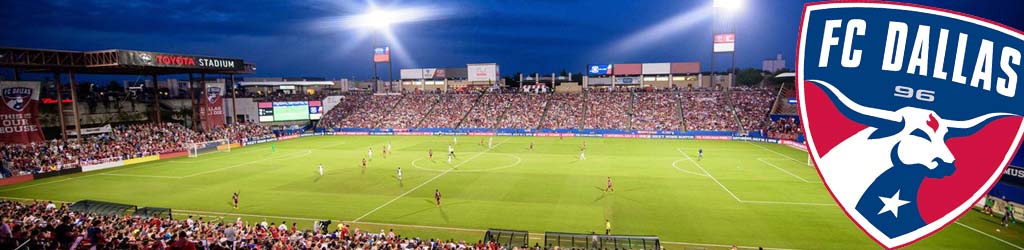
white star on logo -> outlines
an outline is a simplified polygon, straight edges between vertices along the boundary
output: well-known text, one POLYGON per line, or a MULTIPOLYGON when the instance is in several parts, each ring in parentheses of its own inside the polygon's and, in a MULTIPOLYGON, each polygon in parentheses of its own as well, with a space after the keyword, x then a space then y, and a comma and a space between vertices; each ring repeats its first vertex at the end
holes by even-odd
POLYGON ((901 191, 899 190, 890 198, 880 196, 879 199, 883 202, 884 206, 878 213, 879 215, 886 212, 892 212, 895 218, 898 218, 898 208, 911 202, 910 201, 900 200, 899 196, 901 191))

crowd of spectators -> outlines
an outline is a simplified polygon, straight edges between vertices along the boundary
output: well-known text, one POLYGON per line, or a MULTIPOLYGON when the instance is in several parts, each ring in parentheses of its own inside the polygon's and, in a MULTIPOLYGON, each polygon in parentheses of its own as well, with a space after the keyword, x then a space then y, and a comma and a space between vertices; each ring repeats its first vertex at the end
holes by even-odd
POLYGON ((689 91, 683 93, 683 106, 686 126, 688 130, 711 131, 736 130, 736 122, 725 100, 725 96, 722 91, 712 90, 699 90, 697 91, 689 91))
POLYGON ((674 92, 636 92, 632 118, 632 128, 636 130, 679 130, 682 123, 681 115, 678 103, 678 94, 674 92))
POLYGON ((59 139, 23 144, 7 144, 1 145, 4 167, 8 172, 3 175, 20 175, 53 171, 65 168, 154 155, 164 152, 174 152, 185 151, 194 143, 223 139, 240 140, 246 138, 268 137, 273 134, 268 128, 255 124, 234 124, 204 132, 195 132, 177 123, 144 123, 140 124, 114 126, 109 133, 102 133, 91 136, 83 136, 82 141, 72 138, 65 140, 59 139))
POLYGON ((420 127, 429 128, 455 128, 470 110, 479 96, 479 94, 450 94, 442 96, 440 101, 436 105, 432 113, 424 120, 420 127))
POLYGON ((548 96, 548 104, 546 118, 541 123, 541 128, 578 128, 578 123, 581 119, 584 102, 583 96, 578 93, 555 93, 548 96))
POLYGON ((510 106, 506 114, 500 122, 499 128, 519 128, 530 129, 537 128, 544 111, 548 99, 546 94, 536 94, 529 93, 525 94, 510 94, 508 101, 510 106))
POLYGON ((406 94, 398 104, 398 105, 381 120, 379 127, 388 128, 413 128, 420 122, 431 108, 438 100, 441 95, 429 94, 406 94))
POLYGON ((774 138, 791 140, 795 140, 799 135, 802 135, 802 128, 799 120, 794 116, 786 117, 775 120, 770 123, 766 130, 768 136, 774 138))
POLYGON ((503 118, 502 116, 514 102, 512 100, 517 94, 509 94, 489 93, 480 97, 479 101, 473 106, 475 106, 472 112, 470 112, 463 123, 460 127, 465 128, 494 128, 503 118))
POLYGON ((453 128, 457 126, 465 128, 552 128, 567 129, 578 128, 582 121, 583 128, 593 129, 732 131, 743 129, 754 131, 765 129, 768 125, 767 116, 774 104, 775 92, 769 89, 740 87, 731 89, 677 88, 609 89, 593 90, 587 93, 508 93, 492 92, 484 94, 474 93, 409 93, 402 96, 384 96, 350 95, 333 109, 328 111, 318 126, 322 128, 340 127, 363 128, 453 128))
POLYGON ((474 249, 496 250, 505 248, 492 242, 467 243, 463 241, 410 238, 401 236, 392 230, 375 232, 363 231, 353 226, 342 224, 314 230, 312 226, 300 228, 297 222, 283 221, 279 224, 265 221, 257 223, 244 222, 239 218, 234 221, 224 221, 219 218, 188 217, 184 220, 149 218, 130 216, 105 216, 71 211, 68 204, 56 204, 49 202, 22 203, 0 199, 0 249, 21 249, 122 250, 236 250, 344 249, 443 249, 447 250, 474 249))
POLYGON ((340 125, 343 119, 361 110, 358 109, 372 97, 371 95, 357 94, 343 95, 339 103, 331 109, 326 112, 318 123, 317 126, 321 128, 332 128, 340 125))
POLYGON ((772 92, 765 89, 735 88, 730 92, 733 106, 742 128, 746 130, 757 131, 765 128, 769 112, 774 103, 775 97, 772 92))
POLYGON ((630 104, 631 96, 631 92, 590 92, 586 94, 585 129, 629 129, 629 124, 628 111, 630 104))
POLYGON ((342 118, 335 124, 326 124, 326 127, 340 127, 363 128, 374 128, 391 110, 399 100, 403 97, 399 95, 373 95, 364 99, 364 101, 356 104, 353 112, 349 115, 342 118))

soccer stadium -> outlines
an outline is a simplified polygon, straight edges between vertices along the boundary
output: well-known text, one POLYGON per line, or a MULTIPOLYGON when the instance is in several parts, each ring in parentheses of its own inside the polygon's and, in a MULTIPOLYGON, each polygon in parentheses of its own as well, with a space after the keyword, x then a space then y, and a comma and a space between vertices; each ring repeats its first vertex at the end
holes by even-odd
MULTIPOLYGON (((386 42, 394 34, 382 35, 356 56, 362 71, 340 74, 374 74, 369 79, 271 76, 260 71, 280 72, 263 65, 266 57, 258 54, 193 52, 127 44, 127 49, 79 50, 32 48, 10 38, 0 39, 0 88, 3 92, 0 179, 0 249, 682 249, 880 249, 836 202, 808 152, 794 75, 780 53, 764 60, 762 69, 740 70, 735 65, 743 30, 714 20, 709 23, 714 39, 697 59, 616 60, 565 66, 561 73, 532 73, 495 61, 458 60, 435 67, 393 63, 405 52, 386 42)), ((1024 249, 1024 167, 1024 160, 1017 156, 991 190, 961 217, 906 249, 1024 249)), ((347 19, 396 26, 436 20, 406 8, 387 13, 372 13, 347 19)), ((736 1, 706 2, 714 13, 736 1)))

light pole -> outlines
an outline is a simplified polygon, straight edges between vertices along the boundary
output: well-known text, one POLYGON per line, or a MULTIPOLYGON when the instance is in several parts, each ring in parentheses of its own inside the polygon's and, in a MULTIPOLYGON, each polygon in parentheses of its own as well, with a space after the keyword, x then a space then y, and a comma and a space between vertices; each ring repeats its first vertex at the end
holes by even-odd
MULTIPOLYGON (((735 47, 736 25, 735 17, 743 5, 742 0, 713 0, 712 19, 712 23, 711 28, 713 36, 713 51, 711 57, 711 78, 712 84, 716 84, 715 71, 715 57, 717 53, 729 53, 731 56, 731 66, 730 70, 735 70, 735 47), (715 26, 718 25, 718 16, 721 9, 725 12, 728 19, 730 28, 729 33, 718 33, 715 26), (723 44, 720 49, 719 44, 723 44)), ((735 73, 730 75, 730 87, 735 86, 735 73)))

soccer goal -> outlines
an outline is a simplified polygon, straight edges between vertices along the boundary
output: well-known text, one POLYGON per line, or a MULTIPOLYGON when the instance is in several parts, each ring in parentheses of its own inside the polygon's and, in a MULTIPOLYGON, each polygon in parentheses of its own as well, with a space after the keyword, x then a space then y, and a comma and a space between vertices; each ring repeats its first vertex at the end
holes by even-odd
POLYGON ((230 152, 231 147, 230 145, 230 141, 226 139, 220 139, 222 140, 217 140, 198 143, 194 143, 189 149, 189 157, 197 157, 203 154, 218 152, 230 152))

